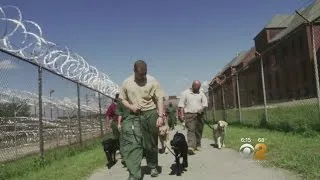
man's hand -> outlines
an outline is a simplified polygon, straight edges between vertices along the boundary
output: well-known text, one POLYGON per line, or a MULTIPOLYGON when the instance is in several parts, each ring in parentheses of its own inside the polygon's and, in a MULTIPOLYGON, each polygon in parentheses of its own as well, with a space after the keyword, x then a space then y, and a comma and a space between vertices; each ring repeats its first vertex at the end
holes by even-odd
POLYGON ((140 112, 141 109, 133 105, 131 105, 130 109, 133 113, 137 113, 140 112))
POLYGON ((164 123, 163 118, 162 117, 158 117, 156 124, 157 127, 161 127, 164 123))

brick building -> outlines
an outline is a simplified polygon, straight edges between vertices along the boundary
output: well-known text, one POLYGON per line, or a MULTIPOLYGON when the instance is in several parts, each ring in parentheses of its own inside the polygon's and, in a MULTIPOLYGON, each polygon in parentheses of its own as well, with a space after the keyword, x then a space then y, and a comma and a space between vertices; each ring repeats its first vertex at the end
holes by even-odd
MULTIPOLYGON (((212 108, 212 96, 214 97, 216 109, 229 108, 237 107, 237 93, 236 80, 234 74, 238 71, 240 98, 241 106, 251 106, 263 103, 263 99, 261 77, 261 58, 262 58, 264 69, 264 77, 266 90, 267 102, 272 102, 285 101, 295 99, 302 99, 316 96, 316 91, 313 61, 311 26, 299 14, 295 13, 291 15, 275 15, 269 22, 257 35, 254 39, 255 46, 246 52, 242 52, 242 58, 240 55, 224 67, 221 72, 214 77, 210 84, 209 91, 209 103, 212 108), (224 76, 227 77, 221 87, 218 82, 224 79, 224 76), (257 57, 254 53, 258 52, 261 56, 257 57), (221 98, 224 93, 224 99, 221 98)), ((313 24, 315 43, 315 48, 319 58, 320 54, 320 0, 318 0, 304 9, 299 10, 300 14, 313 24)))
POLYGON ((236 68, 237 73, 238 71, 240 101, 241 105, 241 107, 251 106, 261 104, 263 103, 263 97, 261 79, 260 63, 260 59, 256 58, 255 54, 256 50, 253 46, 247 53, 246 57, 244 58, 242 62, 240 62, 236 68))
POLYGON ((233 108, 237 107, 237 100, 236 81, 235 76, 236 68, 241 61, 246 57, 247 53, 246 51, 242 51, 229 63, 225 66, 209 85, 210 89, 209 90, 209 103, 211 108, 213 104, 212 93, 214 94, 215 106, 215 108, 219 109, 228 108, 233 108), (224 81, 223 86, 221 86, 216 82, 217 78, 224 81))

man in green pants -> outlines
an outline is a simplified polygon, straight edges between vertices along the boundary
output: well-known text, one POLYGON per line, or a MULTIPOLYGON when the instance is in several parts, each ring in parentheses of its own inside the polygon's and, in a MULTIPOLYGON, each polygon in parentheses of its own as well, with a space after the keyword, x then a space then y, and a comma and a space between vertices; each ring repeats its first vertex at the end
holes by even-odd
POLYGON ((169 106, 167 109, 168 120, 168 124, 171 130, 173 130, 175 125, 176 125, 176 108, 174 107, 173 106, 171 102, 170 101, 169 106))
POLYGON ((129 173, 129 180, 139 180, 142 178, 141 167, 141 162, 144 155, 146 156, 147 165, 151 170, 151 177, 155 177, 159 174, 157 170, 158 162, 158 128, 164 124, 163 119, 163 92, 158 81, 153 77, 147 74, 147 64, 142 60, 137 60, 134 65, 134 74, 125 80, 120 91, 120 98, 125 106, 130 110, 130 115, 125 120, 122 126, 122 130, 123 136, 122 135, 123 151, 125 160, 129 173))

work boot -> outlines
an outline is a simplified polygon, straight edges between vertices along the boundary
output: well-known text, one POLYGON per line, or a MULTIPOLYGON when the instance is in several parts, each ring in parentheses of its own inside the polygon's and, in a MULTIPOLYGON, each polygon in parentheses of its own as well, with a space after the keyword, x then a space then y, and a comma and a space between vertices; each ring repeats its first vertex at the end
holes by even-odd
POLYGON ((157 177, 159 174, 156 168, 152 168, 154 169, 151 169, 151 174, 150 172, 151 177, 157 177))

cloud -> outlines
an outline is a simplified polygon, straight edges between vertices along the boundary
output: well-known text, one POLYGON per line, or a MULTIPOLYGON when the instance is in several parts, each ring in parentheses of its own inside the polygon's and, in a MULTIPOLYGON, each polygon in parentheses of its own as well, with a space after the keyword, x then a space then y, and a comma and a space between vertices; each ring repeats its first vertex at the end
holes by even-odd
POLYGON ((18 67, 9 60, 3 60, 1 61, 0 62, 0 69, 15 69, 18 67))
POLYGON ((201 88, 203 92, 207 92, 209 87, 209 81, 206 80, 202 82, 201 88))

